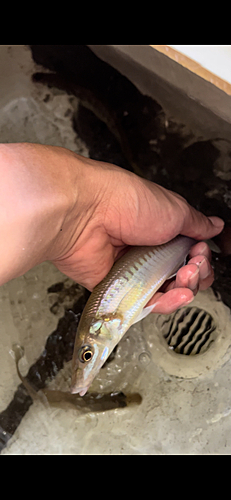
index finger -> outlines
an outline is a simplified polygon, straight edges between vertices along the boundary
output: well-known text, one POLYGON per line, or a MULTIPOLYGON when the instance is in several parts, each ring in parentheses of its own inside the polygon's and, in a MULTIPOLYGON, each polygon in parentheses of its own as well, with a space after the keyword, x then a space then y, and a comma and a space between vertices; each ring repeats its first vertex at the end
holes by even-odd
POLYGON ((201 241, 191 247, 189 254, 189 256, 190 258, 195 257, 199 255, 202 255, 205 256, 210 262, 212 257, 211 251, 209 247, 205 242, 201 241))

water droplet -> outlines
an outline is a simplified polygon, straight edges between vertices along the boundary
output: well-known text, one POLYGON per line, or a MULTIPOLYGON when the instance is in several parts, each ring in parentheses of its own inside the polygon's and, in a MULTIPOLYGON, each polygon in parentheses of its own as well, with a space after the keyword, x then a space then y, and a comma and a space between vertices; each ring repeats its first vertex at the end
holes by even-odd
POLYGON ((150 353, 145 351, 140 354, 138 360, 139 358, 139 362, 144 366, 147 366, 149 363, 151 359, 151 355, 150 353))

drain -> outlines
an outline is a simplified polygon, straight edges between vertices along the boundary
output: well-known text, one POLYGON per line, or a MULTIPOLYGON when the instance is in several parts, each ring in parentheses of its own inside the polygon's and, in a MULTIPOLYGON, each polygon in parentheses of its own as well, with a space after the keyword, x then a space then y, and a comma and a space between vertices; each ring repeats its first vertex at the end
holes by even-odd
POLYGON ((170 348, 179 354, 190 355, 195 355, 206 352, 217 337, 216 332, 216 325, 211 315, 207 311, 194 307, 190 307, 181 309, 165 318, 162 323, 161 332, 170 348))
POLYGON ((231 356, 231 319, 230 310, 222 301, 218 300, 211 288, 207 290, 198 293, 191 306, 181 308, 176 312, 169 315, 159 315, 151 314, 142 320, 142 328, 145 335, 148 351, 150 352, 152 363, 164 370, 167 374, 182 378, 193 378, 203 375, 207 376, 226 362, 231 356))

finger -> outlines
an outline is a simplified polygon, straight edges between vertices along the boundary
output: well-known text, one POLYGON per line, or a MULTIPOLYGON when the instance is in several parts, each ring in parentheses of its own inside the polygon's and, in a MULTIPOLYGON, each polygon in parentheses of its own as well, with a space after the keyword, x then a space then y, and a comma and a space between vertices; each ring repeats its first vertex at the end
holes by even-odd
POLYGON ((181 234, 200 240, 211 238, 221 232, 224 226, 224 221, 218 217, 214 216, 206 217, 206 216, 189 205, 188 205, 184 220, 182 229, 181 234))
POLYGON ((212 267, 209 261, 206 256, 200 255, 198 255, 190 259, 189 263, 190 265, 195 264, 198 266, 199 272, 199 290, 204 290, 211 286, 214 280, 214 272, 212 267))
POLYGON ((207 258, 201 255, 190 259, 189 263, 177 272, 176 279, 165 288, 165 290, 169 290, 174 288, 187 287, 191 289, 195 296, 198 290, 205 290, 211 286, 213 282, 214 278, 214 272, 207 258))
POLYGON ((211 286, 214 280, 214 273, 212 269, 212 274, 205 279, 199 282, 199 289, 200 291, 205 290, 211 286))
POLYGON ((161 288, 161 292, 166 292, 176 288, 188 288, 192 291, 195 296, 199 289, 199 267, 195 264, 190 264, 181 268, 177 273, 175 280, 172 281, 167 283, 162 287, 161 288))
POLYGON ((175 283, 175 288, 179 288, 183 287, 191 289, 195 295, 197 293, 199 285, 199 268, 197 264, 197 263, 192 262, 181 268, 177 273, 175 283))
POLYGON ((195 296, 198 290, 204 290, 208 288, 213 283, 214 277, 214 272, 206 256, 201 255, 197 255, 191 259, 187 265, 181 268, 177 273, 175 280, 171 282, 166 284, 160 291, 168 291, 174 288, 179 288, 183 287, 190 288, 193 292, 195 296))
MULTIPOLYGON (((164 284, 160 289, 161 292, 166 292, 175 288, 189 288, 196 294, 199 288, 199 268, 197 264, 195 263, 191 263, 193 264, 188 264, 178 270, 175 280, 167 281, 164 284)), ((203 260, 203 255, 202 258, 203 260)))
POLYGON ((211 251, 209 247, 206 243, 202 241, 191 247, 189 254, 189 257, 204 256, 210 261, 211 261, 212 256, 211 251))
POLYGON ((153 310, 152 312, 160 314, 170 314, 176 310, 180 307, 184 306, 190 303, 194 298, 193 292, 187 288, 175 288, 165 293, 157 292, 152 298, 146 306, 153 305, 153 310))

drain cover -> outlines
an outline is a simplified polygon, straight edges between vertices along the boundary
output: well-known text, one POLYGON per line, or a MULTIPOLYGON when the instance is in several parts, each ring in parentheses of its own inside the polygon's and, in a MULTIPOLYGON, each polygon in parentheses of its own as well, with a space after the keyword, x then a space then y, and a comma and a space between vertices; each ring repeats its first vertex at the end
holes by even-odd
POLYGON ((230 359, 231 353, 231 318, 230 309, 224 305, 222 301, 217 299, 212 289, 198 293, 194 300, 193 304, 187 307, 183 307, 176 312, 169 315, 159 315, 151 314, 142 320, 142 327, 151 357, 152 363, 161 368, 167 373, 174 376, 182 378, 193 378, 202 375, 207 376, 230 359))
POLYGON ((194 307, 189 307, 187 308, 181 309, 164 319, 161 328, 161 332, 166 340, 170 348, 179 354, 190 355, 195 355, 206 352, 211 344, 216 338, 216 325, 211 315, 207 311, 194 307))

